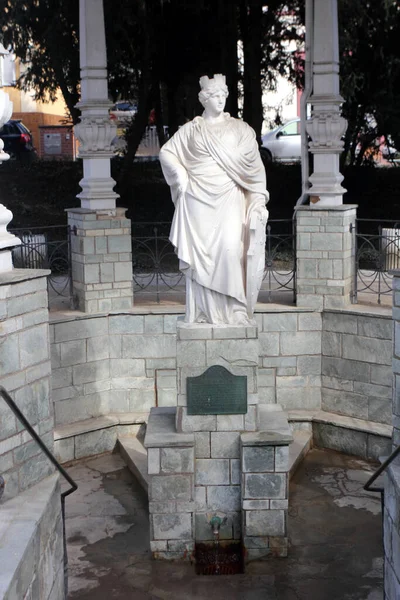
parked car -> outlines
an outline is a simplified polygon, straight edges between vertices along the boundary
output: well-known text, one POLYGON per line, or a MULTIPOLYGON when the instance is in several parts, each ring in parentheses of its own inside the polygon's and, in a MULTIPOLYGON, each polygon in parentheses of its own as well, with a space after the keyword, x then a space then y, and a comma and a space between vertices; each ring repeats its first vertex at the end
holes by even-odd
POLYGON ((301 145, 300 122, 300 118, 295 118, 265 134, 262 138, 262 144, 260 151, 263 158, 266 162, 273 160, 285 162, 301 161, 301 145))
POLYGON ((23 124, 21 120, 9 120, 0 131, 0 137, 4 143, 4 151, 10 155, 10 158, 14 158, 28 162, 36 158, 36 150, 33 145, 33 138, 29 129, 23 124))
POLYGON ((129 101, 120 101, 115 103, 112 107, 110 111, 110 118, 115 119, 119 122, 126 125, 127 121, 128 121, 134 117, 137 111, 137 106, 129 101))

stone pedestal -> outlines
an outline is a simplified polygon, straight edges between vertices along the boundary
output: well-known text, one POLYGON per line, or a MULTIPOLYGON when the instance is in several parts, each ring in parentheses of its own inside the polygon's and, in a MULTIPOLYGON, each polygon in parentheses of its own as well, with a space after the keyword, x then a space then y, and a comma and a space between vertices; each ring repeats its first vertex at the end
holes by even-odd
POLYGON ((178 432, 225 431, 255 431, 257 427, 257 379, 259 348, 258 331, 256 326, 218 326, 207 324, 186 324, 182 322, 177 325, 177 383, 178 399, 177 420, 176 424, 178 432), (243 375, 247 377, 247 399, 248 409, 246 414, 232 415, 207 415, 191 416, 187 414, 187 377, 198 377, 213 365, 221 365, 234 375, 243 375))
POLYGON ((241 434, 241 479, 243 544, 245 551, 245 561, 259 560, 271 556, 286 557, 287 553, 288 542, 286 524, 286 518, 288 507, 288 487, 289 445, 292 439, 288 427, 285 434, 284 429, 279 432, 267 432, 247 433, 241 434))
POLYGON ((105 312, 130 309, 133 303, 132 262, 131 243, 131 227, 130 220, 125 218, 126 209, 122 208, 103 210, 94 210, 79 208, 68 210, 68 220, 71 230, 72 272, 74 294, 79 310, 89 313, 105 312))
POLYGON ((319 310, 343 307, 351 303, 351 295, 353 288, 355 261, 355 238, 354 227, 356 216, 356 205, 342 205, 330 207, 312 208, 304 206, 300 207, 297 212, 297 306, 314 308, 319 310))
POLYGON ((211 524, 212 517, 216 515, 222 520, 218 536, 221 541, 242 541, 246 561, 257 560, 270 555, 287 556, 286 515, 288 504, 287 490, 288 446, 292 439, 285 414, 275 404, 271 412, 264 406, 259 409, 257 392, 258 346, 257 327, 221 327, 209 325, 191 325, 180 323, 177 329, 177 372, 178 406, 169 408, 152 408, 145 440, 148 451, 148 472, 151 478, 149 495, 150 499, 151 545, 153 556, 160 559, 191 559, 196 543, 214 543, 215 538, 211 524), (187 404, 187 378, 202 375, 208 368, 217 365, 223 366, 233 374, 247 377, 247 414, 211 414, 189 415, 187 404), (268 433, 258 430, 267 429, 268 433))

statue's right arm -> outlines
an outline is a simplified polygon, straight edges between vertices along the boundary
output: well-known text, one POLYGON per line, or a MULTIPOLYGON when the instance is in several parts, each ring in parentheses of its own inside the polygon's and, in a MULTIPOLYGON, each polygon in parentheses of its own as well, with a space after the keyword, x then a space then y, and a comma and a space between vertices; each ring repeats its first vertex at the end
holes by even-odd
POLYGON ((171 140, 161 148, 159 158, 164 176, 168 184, 171 188, 172 198, 175 204, 177 198, 186 191, 188 180, 188 175, 187 171, 179 159, 177 154, 174 150, 174 144, 170 144, 174 140, 171 140))

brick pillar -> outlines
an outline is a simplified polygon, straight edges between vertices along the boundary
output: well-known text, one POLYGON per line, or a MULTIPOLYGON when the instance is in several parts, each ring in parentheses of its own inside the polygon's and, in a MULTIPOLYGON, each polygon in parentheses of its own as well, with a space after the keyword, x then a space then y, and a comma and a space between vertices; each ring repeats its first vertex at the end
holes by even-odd
POLYGON ((74 296, 81 311, 91 313, 130 309, 133 303, 132 262, 131 243, 131 225, 130 220, 125 218, 125 208, 97 210, 78 208, 68 210, 68 221, 71 228, 72 271, 74 296))
POLYGON ((297 209, 297 306, 314 308, 319 310, 342 307, 350 304, 353 285, 355 262, 355 240, 354 227, 356 216, 356 205, 340 205, 330 207, 312 208, 308 206, 302 206, 297 209))
POLYGON ((288 549, 287 526, 288 496, 289 445, 292 440, 290 433, 266 432, 247 433, 241 434, 241 487, 243 544, 245 552, 245 561, 261 560, 269 556, 286 557, 288 549))

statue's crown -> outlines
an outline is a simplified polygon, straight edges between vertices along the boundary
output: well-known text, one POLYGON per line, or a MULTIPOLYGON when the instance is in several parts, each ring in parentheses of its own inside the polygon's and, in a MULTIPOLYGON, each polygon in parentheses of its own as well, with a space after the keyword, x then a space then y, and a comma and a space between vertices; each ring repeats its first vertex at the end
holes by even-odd
POLYGON ((225 86, 226 84, 226 79, 225 75, 219 74, 214 74, 214 77, 210 79, 207 75, 203 76, 199 79, 201 89, 204 90, 208 89, 208 88, 216 85, 219 86, 225 86))

